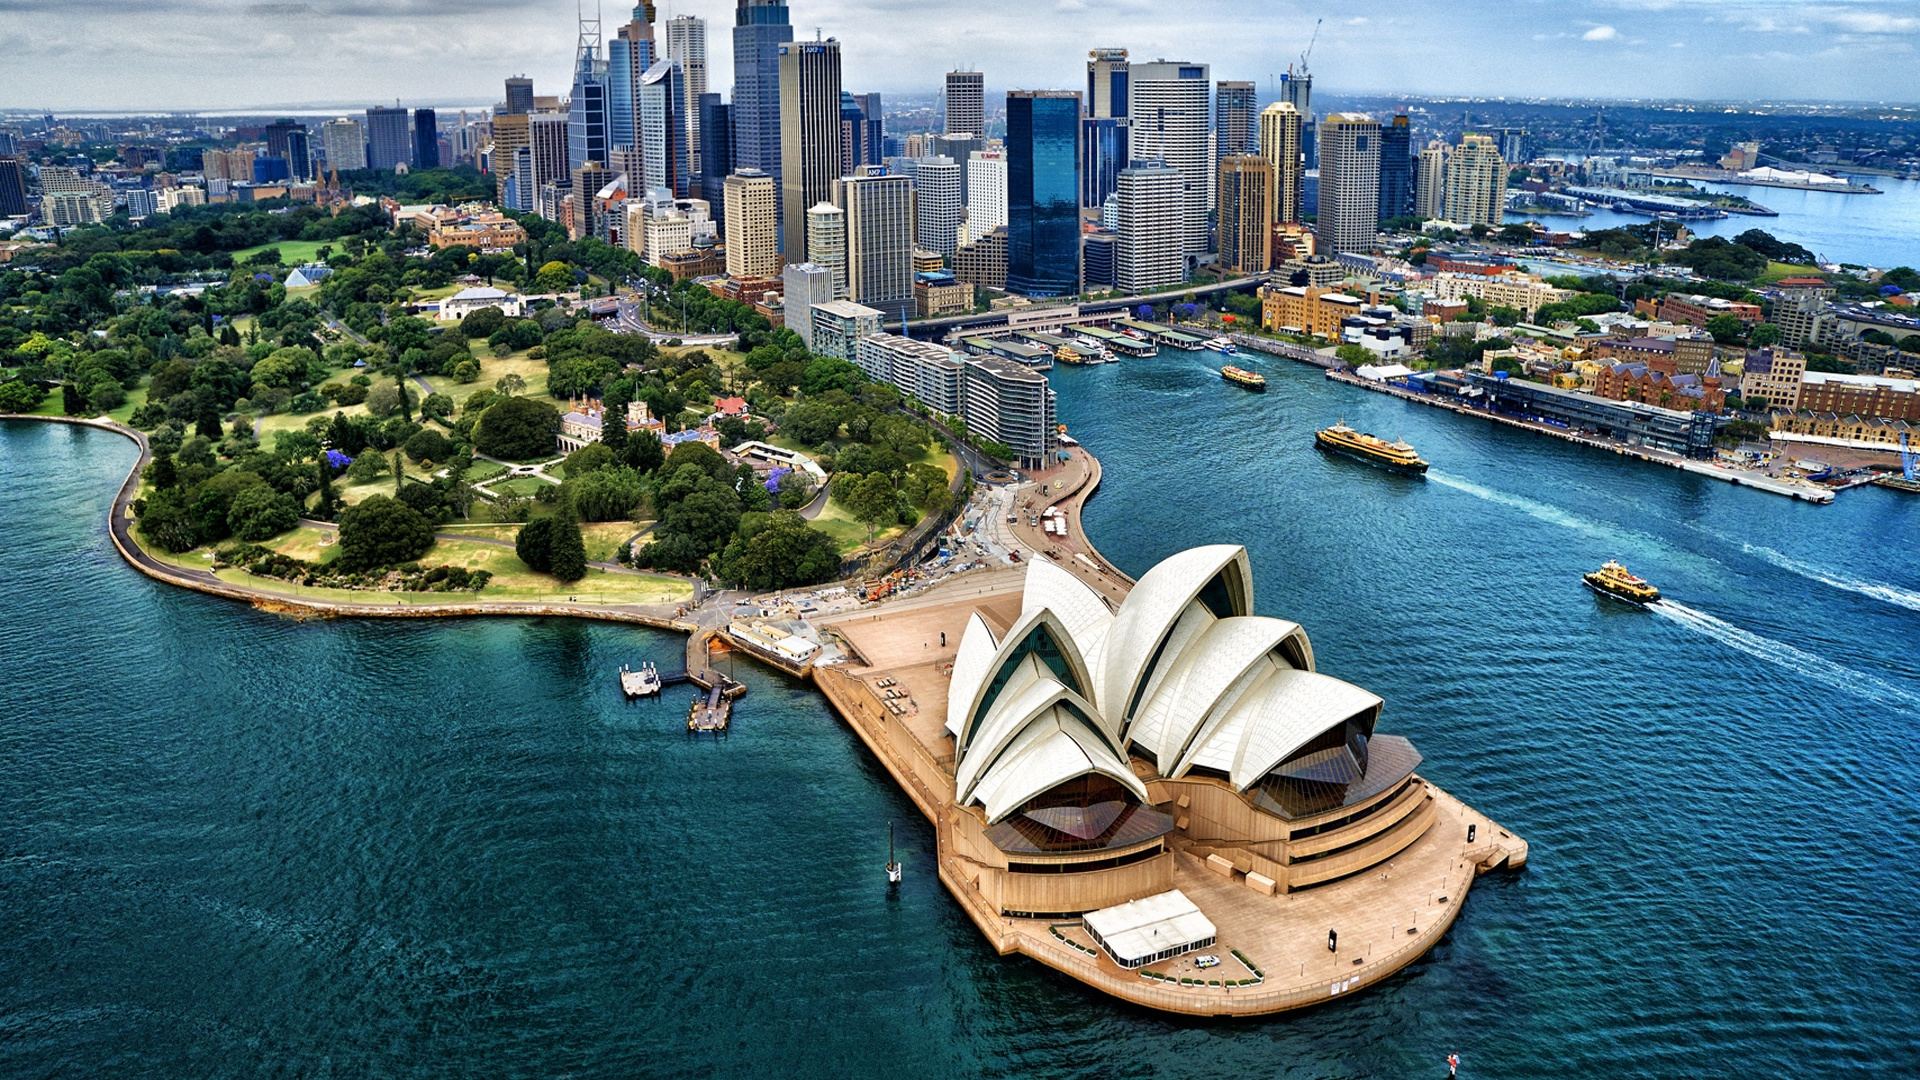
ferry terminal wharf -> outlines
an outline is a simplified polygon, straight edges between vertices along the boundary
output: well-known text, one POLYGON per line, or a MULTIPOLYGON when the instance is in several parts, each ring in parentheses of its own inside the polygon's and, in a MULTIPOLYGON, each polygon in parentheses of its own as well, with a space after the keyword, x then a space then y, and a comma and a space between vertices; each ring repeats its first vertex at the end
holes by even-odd
POLYGON ((1732 469, 1709 462, 1693 460, 1583 434, 1568 429, 1466 405, 1378 381, 1365 379, 1342 369, 1336 361, 1304 345, 1236 333, 1231 337, 1237 345, 1273 357, 1284 358, 1321 368, 1328 379, 1411 402, 1558 438, 1572 443, 1773 494, 1822 505, 1833 502, 1833 490, 1815 485, 1795 483, 1751 472, 1732 469))

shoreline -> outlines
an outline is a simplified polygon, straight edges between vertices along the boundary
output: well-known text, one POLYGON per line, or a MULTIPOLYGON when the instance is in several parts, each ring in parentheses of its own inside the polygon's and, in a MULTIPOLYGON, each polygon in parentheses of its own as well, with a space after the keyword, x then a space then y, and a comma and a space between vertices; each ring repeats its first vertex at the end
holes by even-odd
MULTIPOLYGON (((953 776, 904 724, 886 714, 881 697, 853 667, 875 668, 853 647, 847 664, 795 669, 734 645, 724 626, 612 607, 509 602, 425 606, 293 600, 178 570, 151 558, 132 537, 128 508, 151 452, 143 433, 110 420, 41 416, 33 419, 97 428, 130 438, 140 451, 111 504, 108 534, 124 560, 156 581, 247 603, 264 612, 301 617, 565 616, 634 624, 685 633, 688 676, 705 676, 714 639, 780 673, 811 683, 935 828, 935 862, 941 883, 999 955, 1018 953, 1111 997, 1156 1010, 1199 1017, 1257 1017, 1316 1005, 1384 981, 1426 955, 1451 930, 1477 877, 1494 869, 1522 867, 1528 854, 1526 842, 1421 777, 1436 818, 1410 840, 1398 859, 1441 875, 1425 906, 1394 894, 1393 920, 1404 901, 1421 908, 1392 951, 1322 971, 1323 964, 1301 960, 1297 975, 1287 973, 1298 957, 1291 955, 1253 987, 1177 986, 1143 977, 1059 934, 1079 922, 1005 916, 982 890, 977 865, 954 849, 958 831, 974 824, 968 809, 952 802, 953 776), (1440 817, 1485 830, 1477 845, 1440 840, 1440 817)), ((1181 887, 1194 891, 1230 920, 1269 967, 1284 934, 1310 919, 1317 928, 1331 905, 1342 919, 1365 920, 1389 909, 1381 896, 1353 898, 1344 882, 1282 895, 1280 912, 1257 906, 1256 893, 1219 878, 1193 839, 1180 838, 1169 851, 1181 887)), ((1101 557, 1081 528, 1080 510, 1100 487, 1101 465, 1083 446, 1087 472, 1044 502, 1064 507, 1069 528, 1060 545, 1088 561, 1087 573, 1123 596, 1134 581, 1101 557)), ((973 574, 950 580, 926 594, 825 618, 826 625, 899 617, 968 602, 950 595, 980 584, 979 592, 1024 593, 1024 568, 1007 567, 1001 574, 1009 585, 1019 572, 1017 590, 973 574)))
POLYGON ((1835 500, 1833 491, 1725 468, 1709 462, 1665 456, 1637 447, 1598 438, 1500 413, 1476 409, 1336 370, 1332 362, 1303 346, 1236 333, 1236 343, 1268 356, 1293 360, 1324 369, 1326 379, 1465 416, 1483 419, 1664 467, 1818 505, 1829 505, 1835 500))

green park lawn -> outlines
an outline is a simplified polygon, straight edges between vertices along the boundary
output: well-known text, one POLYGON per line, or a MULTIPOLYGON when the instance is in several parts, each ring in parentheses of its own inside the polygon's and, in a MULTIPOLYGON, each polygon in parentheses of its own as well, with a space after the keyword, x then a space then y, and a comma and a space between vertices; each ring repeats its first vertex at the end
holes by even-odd
POLYGON ((1820 277, 1822 273, 1817 266, 1791 264, 1773 261, 1769 261, 1767 269, 1756 279, 1756 283, 1770 284, 1789 277, 1813 276, 1820 277))
MULTIPOLYGON (((676 603, 692 598, 691 583, 676 577, 636 572, 613 573, 590 568, 585 579, 569 584, 529 569, 508 547, 469 541, 440 539, 420 561, 426 565, 455 565, 489 571, 494 577, 480 593, 410 593, 310 588, 229 568, 215 573, 223 581, 293 597, 344 602, 437 605, 495 601, 554 601, 576 596, 582 602, 614 604, 651 603, 676 603)), ((331 562, 337 555, 332 530, 303 525, 264 543, 267 547, 307 561, 331 562)), ((207 570, 211 561, 209 548, 199 548, 177 555, 149 549, 160 560, 186 569, 207 570)), ((589 555, 595 544, 589 540, 589 555)), ((631 525, 620 525, 630 533, 631 525)))
MULTIPOLYGON (((845 555, 868 543, 868 526, 854 519, 841 504, 830 498, 819 517, 808 523, 835 539, 839 554, 845 555)), ((875 533, 875 543, 882 544, 905 531, 905 526, 896 525, 875 533)))
POLYGON ((323 246, 339 247, 339 241, 317 241, 286 240, 250 247, 231 253, 235 265, 243 264, 251 257, 270 248, 279 248, 281 263, 288 266, 297 266, 316 261, 318 249, 323 246))

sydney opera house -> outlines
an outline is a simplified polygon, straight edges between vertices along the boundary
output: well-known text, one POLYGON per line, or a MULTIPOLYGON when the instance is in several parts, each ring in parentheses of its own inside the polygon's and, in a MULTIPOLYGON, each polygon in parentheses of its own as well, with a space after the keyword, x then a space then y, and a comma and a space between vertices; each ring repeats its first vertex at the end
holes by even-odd
MULTIPOLYGON (((1255 614, 1251 569, 1243 547, 1219 544, 1182 551, 1151 568, 1115 605, 1069 571, 1039 559, 1028 568, 1017 604, 960 601, 947 610, 957 632, 949 673, 870 657, 865 679, 911 688, 923 714, 943 696, 944 710, 919 720, 892 703, 882 714, 836 691, 838 675, 822 679, 824 689, 936 819, 942 877, 1001 951, 1022 951, 1103 988, 1153 1005, 1195 1012, 1260 1012, 1303 1005, 1405 966, 1450 924, 1475 872, 1524 860, 1526 845, 1421 778, 1421 755, 1407 739, 1377 730, 1383 700, 1366 690, 1317 671, 1310 637, 1297 623, 1255 614), (1229 951, 1243 966, 1180 997, 1180 958, 1198 950, 1229 951), (1340 928, 1366 935, 1365 958, 1339 952, 1340 928)), ((851 620, 843 628, 856 656, 881 648, 878 631, 851 620)))

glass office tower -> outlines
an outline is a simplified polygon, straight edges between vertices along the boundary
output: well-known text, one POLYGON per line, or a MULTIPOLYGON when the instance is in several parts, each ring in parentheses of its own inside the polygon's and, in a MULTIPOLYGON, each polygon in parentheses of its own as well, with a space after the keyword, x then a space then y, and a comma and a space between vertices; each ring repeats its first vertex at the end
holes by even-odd
POLYGON ((1081 97, 1078 91, 1014 91, 1007 93, 1008 225, 1008 290, 1033 297, 1076 294, 1080 289, 1079 171, 1079 140, 1081 97))

